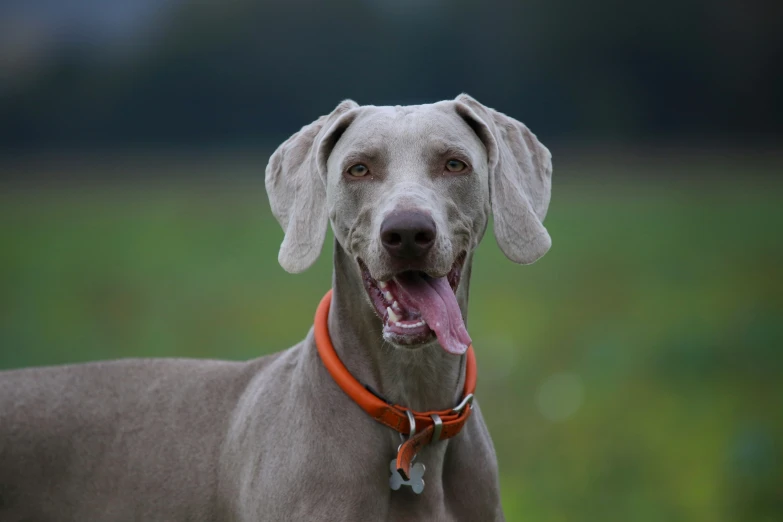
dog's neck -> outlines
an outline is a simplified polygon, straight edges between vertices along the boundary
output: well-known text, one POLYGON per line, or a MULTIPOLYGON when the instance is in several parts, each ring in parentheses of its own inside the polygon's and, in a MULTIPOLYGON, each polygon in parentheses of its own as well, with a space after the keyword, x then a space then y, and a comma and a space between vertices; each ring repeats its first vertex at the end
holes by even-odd
MULTIPOLYGON (((444 409, 455 406, 461 398, 464 382, 465 356, 457 356, 447 353, 436 341, 428 345, 409 348, 392 346, 382 338, 382 322, 372 308, 365 290, 357 263, 343 249, 335 240, 334 253, 333 295, 328 323, 331 340, 339 357, 353 376, 391 402, 420 411, 444 409)), ((464 264, 462 278, 457 297, 464 319, 466 315, 472 256, 468 255, 464 264)))

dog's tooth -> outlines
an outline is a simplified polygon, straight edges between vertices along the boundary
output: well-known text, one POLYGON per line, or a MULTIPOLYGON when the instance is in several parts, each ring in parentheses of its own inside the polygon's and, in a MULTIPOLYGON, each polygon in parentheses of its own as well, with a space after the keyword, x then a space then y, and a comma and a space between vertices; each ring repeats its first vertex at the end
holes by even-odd
POLYGON ((397 301, 395 300, 392 305, 392 308, 396 310, 400 311, 401 309, 397 301))
POLYGON ((399 326, 403 328, 409 328, 407 329, 416 328, 422 326, 426 323, 423 320, 416 323, 411 324, 407 324, 397 323, 397 326, 399 326))
POLYGON ((400 319, 394 312, 391 308, 392 307, 387 307, 388 319, 390 322, 397 323, 400 319))
POLYGON ((378 285, 380 289, 384 289, 387 288, 388 285, 389 284, 383 281, 378 281, 378 285))
POLYGON ((387 301, 393 301, 393 297, 391 293, 387 290, 388 291, 384 291, 383 294, 387 301))

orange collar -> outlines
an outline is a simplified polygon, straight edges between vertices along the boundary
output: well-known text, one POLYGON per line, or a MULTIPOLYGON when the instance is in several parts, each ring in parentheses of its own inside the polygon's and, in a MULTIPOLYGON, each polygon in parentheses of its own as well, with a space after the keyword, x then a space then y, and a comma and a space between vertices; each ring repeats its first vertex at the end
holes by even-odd
POLYGON ((471 405, 476 384, 476 364, 474 351, 472 345, 468 347, 463 399, 458 406, 452 409, 436 411, 418 412, 402 406, 386 402, 363 386, 348 370, 340 360, 333 347, 328 329, 328 316, 332 295, 331 288, 322 299, 316 312, 315 321, 315 340, 318 352, 325 366, 335 381, 350 398, 374 419, 408 437, 398 450, 396 465, 397 470, 404 478, 408 478, 412 460, 421 448, 432 442, 453 437, 458 434, 471 414, 471 405))

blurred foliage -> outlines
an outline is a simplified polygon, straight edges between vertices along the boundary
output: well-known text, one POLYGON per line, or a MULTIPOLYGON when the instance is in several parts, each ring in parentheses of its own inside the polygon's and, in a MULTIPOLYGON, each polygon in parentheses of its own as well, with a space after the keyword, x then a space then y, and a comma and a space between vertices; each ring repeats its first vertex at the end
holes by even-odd
MULTIPOLYGON (((558 165, 547 225, 555 243, 550 253, 532 267, 518 267, 503 258, 489 231, 474 262, 469 323, 479 361, 478 395, 499 456, 503 500, 509 521, 704 521, 769 522, 783 519, 783 415, 783 279, 779 276, 783 258, 781 186, 761 169, 742 163, 669 160, 558 165), (684 176, 710 172, 710 183, 684 176)), ((0 368, 136 356, 185 356, 248 359, 285 348, 305 337, 317 303, 330 283, 330 246, 313 269, 296 277, 283 272, 275 260, 282 233, 270 214, 261 182, 241 178, 201 183, 9 189, 0 196, 0 368)), ((260 165, 229 165, 222 172, 258 169, 260 165)))
POLYGON ((167 1, 162 3, 157 17, 135 33, 135 51, 110 54, 110 46, 86 33, 25 69, 24 62, 7 75, 0 74, 0 149, 9 152, 46 147, 154 147, 247 146, 264 140, 277 141, 349 97, 363 104, 404 104, 453 98, 462 91, 527 123, 546 143, 554 140, 677 141, 683 137, 699 142, 719 139, 749 145, 776 140, 783 130, 783 69, 779 65, 783 44, 779 27, 783 3, 763 0, 659 0, 655 2, 595 1, 591 2, 475 0, 292 0, 167 1))

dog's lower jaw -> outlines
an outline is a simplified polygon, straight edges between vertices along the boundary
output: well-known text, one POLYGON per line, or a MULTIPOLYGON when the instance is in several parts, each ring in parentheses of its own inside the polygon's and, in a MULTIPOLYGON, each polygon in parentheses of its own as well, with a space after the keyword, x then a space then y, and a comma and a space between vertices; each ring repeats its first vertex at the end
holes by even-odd
POLYGON ((417 332, 416 334, 401 334, 391 331, 384 330, 382 336, 384 341, 396 348, 405 349, 417 349, 437 343, 437 339, 433 331, 428 328, 426 331, 417 332))

